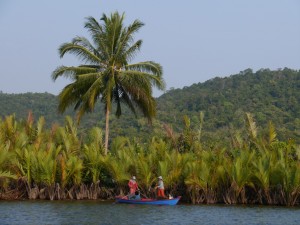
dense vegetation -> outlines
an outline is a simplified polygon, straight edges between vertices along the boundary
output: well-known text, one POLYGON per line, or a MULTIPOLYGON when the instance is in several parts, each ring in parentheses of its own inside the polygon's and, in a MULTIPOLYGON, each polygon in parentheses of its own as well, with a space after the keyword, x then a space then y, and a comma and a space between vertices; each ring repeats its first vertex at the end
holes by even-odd
POLYGON ((183 200, 195 203, 220 203, 233 204, 240 203, 271 204, 292 206, 300 204, 300 148, 292 140, 284 141, 278 141, 274 127, 271 122, 267 128, 268 132, 261 135, 251 114, 245 114, 245 128, 246 134, 243 138, 238 132, 233 134, 233 139, 230 147, 219 146, 209 147, 202 145, 200 130, 190 129, 191 121, 186 115, 185 120, 185 127, 180 136, 176 136, 170 131, 162 138, 157 137, 150 139, 144 144, 121 137, 113 139, 108 156, 104 156, 104 148, 102 131, 97 127, 91 128, 85 141, 80 137, 76 126, 71 118, 67 117, 64 126, 53 125, 51 128, 45 129, 45 121, 42 116, 35 124, 30 113, 26 121, 17 121, 14 116, 8 116, 0 122, 0 199, 65 199, 86 199, 109 198, 121 193, 127 193, 127 182, 131 175, 136 175, 143 195, 149 196, 153 195, 153 185, 158 175, 163 175, 167 193, 184 196, 183 200))
POLYGON ((183 127, 180 124, 181 118, 185 115, 190 116, 193 124, 197 124, 198 116, 200 111, 204 111, 204 130, 208 132, 212 133, 212 137, 218 136, 223 138, 225 133, 230 133, 231 128, 237 129, 243 126, 243 119, 246 112, 252 113, 260 126, 265 127, 271 120, 278 131, 278 137, 285 139, 292 138, 299 141, 300 135, 300 71, 285 68, 274 71, 267 69, 262 69, 254 73, 249 69, 243 71, 238 74, 223 78, 215 78, 203 83, 193 84, 192 86, 181 89, 176 89, 172 90, 158 98, 159 108, 159 120, 173 125, 174 130, 179 130, 183 127))
MULTIPOLYGON (((243 133, 242 128, 244 125, 244 114, 250 111, 260 126, 267 127, 269 121, 272 121, 277 131, 279 140, 286 140, 292 137, 298 144, 300 139, 300 71, 293 70, 285 68, 274 71, 263 69, 254 73, 249 69, 238 74, 223 78, 215 78, 211 80, 180 89, 174 89, 169 91, 156 99, 158 106, 158 114, 151 127, 144 118, 143 120, 138 114, 137 119, 125 108, 122 115, 118 120, 112 115, 111 122, 111 137, 124 136, 139 139, 143 142, 148 140, 151 135, 162 136, 163 132, 162 127, 167 127, 177 133, 181 132, 185 126, 184 115, 190 116, 192 129, 197 129, 201 124, 199 118, 202 111, 204 118, 202 130, 203 141, 209 142, 208 144, 220 142, 224 145, 224 139, 228 143, 231 139, 230 134, 234 131, 239 130, 243 133)), ((64 114, 60 116, 57 112, 58 101, 56 96, 46 93, 6 94, 0 92, 0 114, 2 118, 11 114, 15 114, 17 118, 21 118, 26 119, 29 109, 33 112, 34 117, 37 118, 44 116, 47 122, 46 126, 50 127, 53 122, 63 124, 65 115, 70 115, 74 119, 74 114, 71 108, 64 114)), ((98 104, 95 108, 95 113, 87 114, 82 120, 78 131, 84 131, 90 127, 98 126, 104 129, 105 125, 105 116, 103 106, 98 104)))
MULTIPOLYGON (((14 95, 0 93, 1 116, 0 125, 0 199, 22 198, 37 199, 86 199, 109 198, 121 193, 127 193, 127 183, 130 176, 136 174, 143 194, 149 196, 154 196, 152 187, 158 175, 162 175, 165 179, 166 191, 171 194, 184 196, 183 200, 195 203, 223 203, 230 204, 243 203, 290 205, 299 205, 300 183, 299 111, 300 93, 300 72, 287 69, 274 71, 262 70, 253 73, 250 69, 228 78, 217 78, 181 89, 172 90, 157 99, 159 110, 158 116, 151 127, 141 118, 133 118, 126 110, 120 119, 112 118, 111 123, 112 136, 109 154, 104 156, 104 140, 103 142, 104 115, 93 113, 84 118, 78 127, 73 120, 74 112, 70 109, 63 115, 57 114, 57 97, 48 93, 40 94, 31 93, 14 95)), ((97 105, 97 112, 105 112, 101 105, 97 105)))

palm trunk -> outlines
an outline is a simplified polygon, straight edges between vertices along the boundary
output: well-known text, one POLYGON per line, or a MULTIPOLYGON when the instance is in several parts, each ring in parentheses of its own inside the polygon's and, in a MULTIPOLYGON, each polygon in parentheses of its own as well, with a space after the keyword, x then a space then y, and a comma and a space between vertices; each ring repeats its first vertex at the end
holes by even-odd
POLYGON ((109 117, 110 111, 107 106, 106 113, 106 120, 105 135, 105 155, 107 155, 108 149, 108 145, 109 129, 109 117))

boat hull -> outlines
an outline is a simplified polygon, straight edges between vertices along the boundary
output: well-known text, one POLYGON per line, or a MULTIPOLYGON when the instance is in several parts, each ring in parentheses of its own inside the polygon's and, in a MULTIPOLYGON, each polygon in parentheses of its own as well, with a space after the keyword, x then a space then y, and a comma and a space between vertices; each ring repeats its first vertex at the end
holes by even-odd
POLYGON ((172 199, 164 199, 160 200, 156 199, 148 199, 134 200, 130 200, 125 198, 121 198, 117 197, 116 200, 117 203, 132 204, 149 205, 176 205, 179 201, 181 197, 179 195, 179 197, 172 199))

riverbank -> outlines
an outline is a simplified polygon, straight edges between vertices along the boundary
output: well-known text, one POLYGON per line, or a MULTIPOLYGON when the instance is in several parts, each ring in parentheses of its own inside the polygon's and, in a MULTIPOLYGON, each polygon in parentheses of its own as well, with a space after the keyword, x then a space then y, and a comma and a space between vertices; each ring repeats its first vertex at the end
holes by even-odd
MULTIPOLYGON (((43 127, 45 122, 42 117, 35 126, 32 120, 17 122, 13 115, 0 122, 0 192, 3 199, 57 200, 72 199, 80 200, 87 199, 112 199, 118 195, 128 193, 128 181, 132 175, 136 176, 139 187, 143 194, 150 197, 155 196, 153 189, 157 182, 159 176, 163 177, 166 195, 183 196, 182 201, 194 204, 212 204, 221 203, 229 205, 246 204, 296 206, 300 204, 300 148, 293 140, 283 141, 277 140, 274 127, 270 126, 268 133, 258 137, 252 117, 248 116, 248 135, 243 137, 235 135, 230 147, 215 145, 204 145, 200 139, 192 139, 165 137, 154 137, 147 143, 140 143, 136 140, 130 140, 124 137, 118 137, 111 141, 109 154, 105 155, 101 128, 96 127, 92 128, 84 139, 77 133, 77 127, 71 118, 67 118, 65 126, 54 125, 50 130, 43 127)), ((189 130, 188 136, 193 131, 189 130)))
MULTIPOLYGON (((106 195, 106 198, 89 198, 89 195, 76 195, 78 196, 76 197, 81 196, 81 198, 73 198, 67 197, 63 199, 61 198, 59 199, 55 197, 53 199, 47 198, 45 198, 45 195, 40 195, 42 196, 37 195, 34 199, 29 199, 25 192, 13 191, 9 191, 6 193, 0 193, 0 202, 13 201, 17 201, 15 202, 22 201, 29 202, 33 201, 40 202, 65 202, 63 201, 72 202, 82 202, 88 201, 95 202, 99 202, 114 203, 115 199, 111 192, 108 198, 107 191, 106 191, 101 194, 97 193, 100 194, 97 196, 102 196, 106 195)), ((230 205, 234 206, 251 207, 261 207, 259 206, 272 207, 276 206, 279 207, 286 207, 286 205, 280 204, 262 204, 258 202, 247 203, 243 203, 227 204, 224 202, 216 202, 208 204, 209 203, 199 202, 191 202, 187 196, 183 196, 180 201, 179 204, 191 205, 200 205, 223 206, 230 205)), ((293 206, 293 207, 298 208, 300 207, 300 203, 296 202, 293 206)), ((154 198, 156 197, 151 197, 154 198)))

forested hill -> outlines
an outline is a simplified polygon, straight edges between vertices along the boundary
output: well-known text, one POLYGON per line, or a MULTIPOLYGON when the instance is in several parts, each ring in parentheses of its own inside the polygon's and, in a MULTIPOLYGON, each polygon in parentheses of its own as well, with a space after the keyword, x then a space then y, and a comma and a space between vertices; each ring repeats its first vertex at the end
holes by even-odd
POLYGON ((200 111, 204 111, 204 130, 214 132, 222 130, 231 126, 238 128, 243 126, 246 111, 252 113, 258 125, 262 128, 266 128, 270 120, 273 122, 279 135, 283 138, 300 138, 300 71, 286 68, 273 71, 266 69, 262 69, 254 73, 250 68, 238 74, 223 78, 216 78, 181 89, 174 89, 163 95, 158 99, 160 119, 171 123, 175 119, 177 120, 184 115, 189 115, 193 125, 198 120, 200 111))
MULTIPOLYGON (((246 111, 252 113, 259 127, 266 128, 269 121, 273 122, 277 131, 279 138, 294 138, 298 143, 300 139, 300 71, 286 68, 282 70, 271 71, 267 69, 263 69, 253 73, 250 68, 238 74, 222 78, 216 78, 181 89, 175 89, 171 90, 157 98, 158 108, 158 113, 152 127, 148 126, 145 120, 140 117, 135 117, 125 109, 123 114, 120 119, 116 119, 113 115, 111 122, 111 133, 112 137, 120 135, 138 138, 149 138, 150 135, 163 133, 163 124, 167 124, 174 129, 175 132, 181 132, 184 126, 183 119, 184 115, 189 116, 191 123, 191 128, 195 128, 199 127, 199 117, 201 110, 204 114, 203 130, 204 136, 210 137, 214 136, 221 139, 233 130, 237 130, 244 127, 244 120, 246 111)), ((74 112, 70 109, 63 115, 57 114, 57 96, 47 93, 6 94, 0 92, 0 116, 4 117, 11 114, 15 114, 17 119, 26 118, 30 109, 32 111, 36 120, 41 116, 45 117, 48 126, 55 122, 63 124, 65 116, 69 114, 74 118, 74 112)), ((96 125, 104 128, 104 115, 103 108, 98 105, 94 113, 86 115, 83 119, 81 125, 81 129, 87 128, 96 125)))

